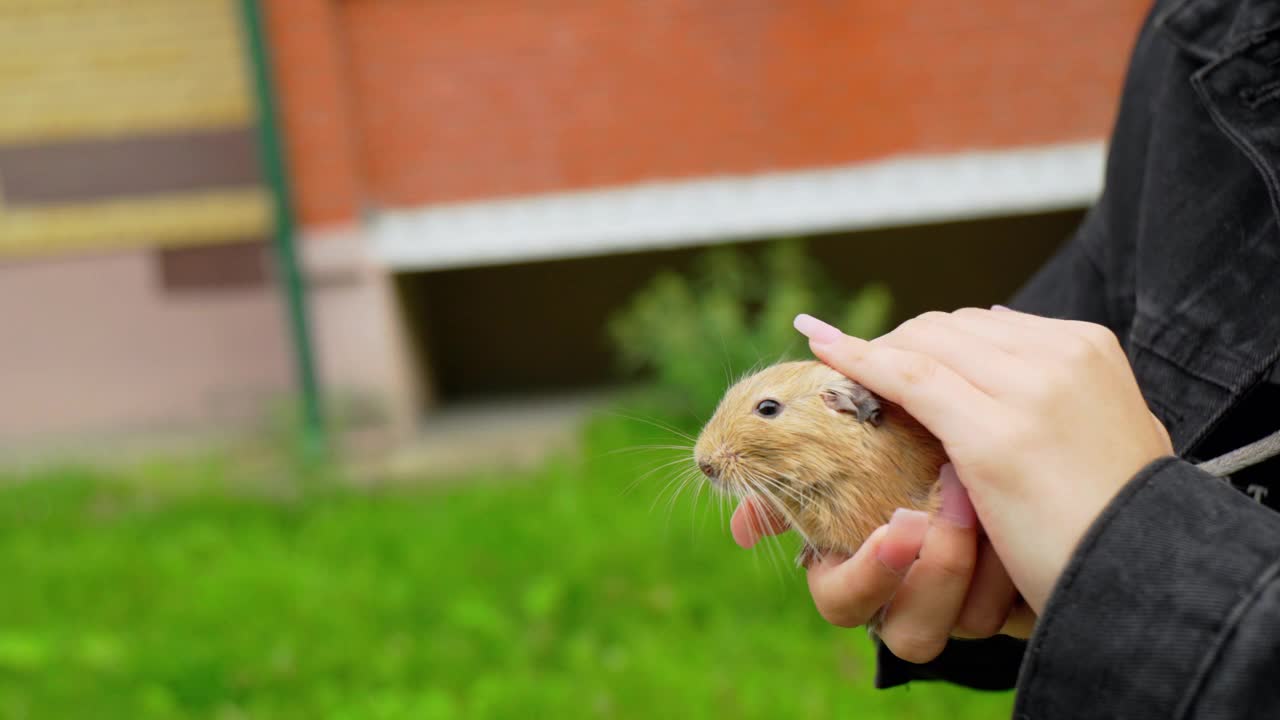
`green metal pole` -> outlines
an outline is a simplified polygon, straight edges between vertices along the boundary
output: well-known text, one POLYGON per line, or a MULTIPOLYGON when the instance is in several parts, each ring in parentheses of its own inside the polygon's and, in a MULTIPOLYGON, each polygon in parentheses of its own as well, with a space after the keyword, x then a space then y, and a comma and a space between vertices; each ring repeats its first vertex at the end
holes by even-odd
POLYGON ((242 13, 256 95, 259 152, 265 178, 272 190, 274 222, 273 242, 279 283, 286 306, 302 400, 304 451, 311 460, 323 456, 328 449, 321 398, 306 305, 306 290, 294 240, 295 226, 285 154, 278 126, 269 52, 264 35, 261 12, 257 0, 241 0, 242 13))

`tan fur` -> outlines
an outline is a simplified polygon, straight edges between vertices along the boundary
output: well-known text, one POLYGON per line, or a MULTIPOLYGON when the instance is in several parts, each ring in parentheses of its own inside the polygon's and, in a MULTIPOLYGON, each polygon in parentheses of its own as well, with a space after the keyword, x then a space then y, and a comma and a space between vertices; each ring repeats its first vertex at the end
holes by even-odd
POLYGON ((719 470, 719 478, 711 481, 719 490, 741 496, 754 494, 765 498, 804 538, 808 549, 854 552, 874 529, 887 522, 895 509, 901 507, 935 512, 940 502, 936 480, 946 455, 937 439, 899 407, 880 399, 883 420, 877 426, 833 409, 822 399, 823 390, 857 387, 851 380, 818 361, 778 363, 743 379, 729 389, 697 440, 694 461, 709 463, 719 470), (759 401, 770 398, 784 405, 777 417, 763 419, 754 412, 759 401))

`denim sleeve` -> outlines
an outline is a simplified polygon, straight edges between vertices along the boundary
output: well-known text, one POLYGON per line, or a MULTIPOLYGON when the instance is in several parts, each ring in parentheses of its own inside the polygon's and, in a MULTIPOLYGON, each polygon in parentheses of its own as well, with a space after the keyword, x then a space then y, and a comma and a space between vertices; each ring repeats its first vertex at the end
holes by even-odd
POLYGON ((1116 291, 1116 284, 1109 282, 1105 272, 1107 251, 1104 219, 1109 199, 1105 195, 1090 211, 1070 241, 1064 244, 1025 284, 1010 301, 1009 306, 1020 311, 1047 317, 1080 320, 1106 325, 1119 335, 1125 329, 1118 326, 1109 310, 1110 294, 1116 291))
MULTIPOLYGON (((1075 234, 1026 284, 1008 304, 1015 309, 1044 316, 1075 319, 1108 324, 1106 278, 1095 256, 1103 236, 1100 206, 1095 206, 1075 234)), ((876 688, 890 688, 916 680, 940 680, 980 689, 1001 690, 1014 688, 1026 643, 1007 637, 996 637, 985 640, 951 640, 939 657, 928 663, 914 664, 900 659, 880 642, 877 648, 876 688)))
POLYGON ((1127 484, 1087 532, 1051 595, 1026 652, 1015 710, 1016 718, 1090 718, 1280 717, 1280 516, 1184 461, 1167 458, 1152 463, 1127 484))
POLYGON ((997 636, 988 639, 976 640, 952 639, 940 655, 933 660, 922 664, 912 664, 897 657, 881 642, 877 641, 877 669, 875 684, 877 688, 885 689, 920 680, 939 680, 982 690, 1006 690, 1014 687, 1026 642, 1005 636, 997 636))

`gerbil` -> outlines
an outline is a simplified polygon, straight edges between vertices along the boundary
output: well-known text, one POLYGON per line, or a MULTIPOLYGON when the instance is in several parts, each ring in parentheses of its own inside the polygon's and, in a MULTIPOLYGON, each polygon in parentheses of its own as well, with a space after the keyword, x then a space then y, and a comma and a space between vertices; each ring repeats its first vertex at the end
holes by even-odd
POLYGON ((878 397, 820 361, 804 361, 776 364, 741 380, 729 389, 695 443, 694 460, 716 489, 741 497, 751 494, 761 498, 802 536, 805 544, 798 561, 804 564, 816 553, 832 550, 853 554, 874 529, 888 522, 894 510, 900 507, 935 512, 941 502, 936 480, 946 455, 939 441, 901 408, 878 397))

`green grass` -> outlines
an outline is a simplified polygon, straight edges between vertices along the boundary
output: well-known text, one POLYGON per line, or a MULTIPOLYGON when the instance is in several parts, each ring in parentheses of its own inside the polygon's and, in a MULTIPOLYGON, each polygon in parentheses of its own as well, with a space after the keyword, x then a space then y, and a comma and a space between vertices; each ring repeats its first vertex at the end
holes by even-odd
POLYGON ((866 634, 825 625, 812 608, 801 575, 734 547, 715 508, 684 501, 649 509, 662 481, 624 488, 659 455, 607 453, 642 441, 634 424, 609 419, 590 425, 583 459, 564 458, 526 476, 465 478, 443 486, 358 491, 330 483, 293 484, 259 472, 260 492, 241 468, 230 461, 157 464, 126 473, 67 471, 0 479, 0 717, 5 718, 473 718, 871 718, 1008 716, 1012 697, 928 684, 887 691, 872 690, 873 663, 866 634))

